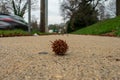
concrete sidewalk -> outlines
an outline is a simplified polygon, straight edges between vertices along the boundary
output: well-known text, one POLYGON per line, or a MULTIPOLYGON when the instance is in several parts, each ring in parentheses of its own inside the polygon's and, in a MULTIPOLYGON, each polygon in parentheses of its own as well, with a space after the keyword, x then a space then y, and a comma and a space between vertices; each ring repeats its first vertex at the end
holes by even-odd
POLYGON ((18 37, 14 37, 0 38, 0 80, 120 80, 120 38, 110 37, 91 36, 77 35, 48 35, 46 36, 38 36, 18 37), (65 56, 55 56, 51 49, 51 45, 50 41, 53 41, 57 39, 61 39, 66 40, 69 46, 69 49, 65 56), (40 54, 41 52, 45 52, 47 54, 40 54))

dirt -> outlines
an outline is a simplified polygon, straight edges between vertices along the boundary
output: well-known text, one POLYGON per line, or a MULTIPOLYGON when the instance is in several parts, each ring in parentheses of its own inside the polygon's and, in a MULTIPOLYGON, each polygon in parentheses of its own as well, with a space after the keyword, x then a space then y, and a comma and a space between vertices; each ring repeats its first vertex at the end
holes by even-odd
POLYGON ((40 36, 12 37, 0 38, 0 80, 120 80, 120 38, 113 37, 93 36, 76 35, 72 35, 68 34, 70 35, 54 35, 40 36), (49 41, 53 41, 57 39, 61 39, 66 40, 69 46, 69 49, 65 56, 58 56, 53 54, 51 47, 51 42, 49 41))

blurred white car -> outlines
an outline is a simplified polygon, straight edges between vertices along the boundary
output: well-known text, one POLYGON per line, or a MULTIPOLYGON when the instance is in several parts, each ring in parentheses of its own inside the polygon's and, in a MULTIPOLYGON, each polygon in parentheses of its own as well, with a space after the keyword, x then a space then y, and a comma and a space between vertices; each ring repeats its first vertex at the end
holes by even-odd
POLYGON ((6 14, 0 13, 0 21, 1 25, 0 23, 0 29, 18 29, 27 30, 28 29, 28 25, 23 18, 19 17, 20 16, 6 14))
POLYGON ((0 30, 10 29, 11 28, 11 24, 10 24, 6 22, 0 21, 0 30))

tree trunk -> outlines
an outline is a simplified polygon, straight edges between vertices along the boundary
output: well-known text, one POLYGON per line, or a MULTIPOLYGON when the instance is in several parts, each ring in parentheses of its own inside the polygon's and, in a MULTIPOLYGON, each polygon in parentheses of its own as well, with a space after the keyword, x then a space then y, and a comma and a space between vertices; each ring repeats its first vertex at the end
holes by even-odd
POLYGON ((120 14, 120 0, 116 0, 116 15, 119 16, 120 14))
POLYGON ((40 20, 40 30, 41 32, 45 32, 45 0, 41 0, 41 13, 40 17, 41 15, 40 20))

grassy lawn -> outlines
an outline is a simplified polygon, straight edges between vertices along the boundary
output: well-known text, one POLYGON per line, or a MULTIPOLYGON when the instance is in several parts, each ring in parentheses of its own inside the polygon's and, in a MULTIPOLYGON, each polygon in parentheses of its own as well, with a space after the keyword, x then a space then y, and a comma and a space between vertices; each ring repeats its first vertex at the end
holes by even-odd
POLYGON ((31 35, 26 31, 25 31, 17 29, 18 30, 0 30, 0 37, 5 37, 16 36, 20 36, 31 35))
POLYGON ((21 36, 32 36, 36 33, 38 35, 53 35, 49 33, 41 33, 41 32, 37 30, 33 30, 29 33, 28 31, 24 31, 19 29, 14 29, 16 30, 0 30, 0 37, 8 37, 21 36))
POLYGON ((71 33, 75 34, 86 34, 95 35, 99 35, 111 32, 115 32, 112 34, 119 36, 120 36, 120 16, 115 18, 102 21, 99 22, 93 25, 89 26, 85 28, 83 28, 74 32, 71 33))
POLYGON ((7 37, 20 36, 31 36, 35 33, 37 33, 39 35, 47 35, 49 33, 42 33, 38 31, 33 31, 29 33, 28 31, 25 31, 18 29, 14 30, 0 30, 0 37, 7 37))

